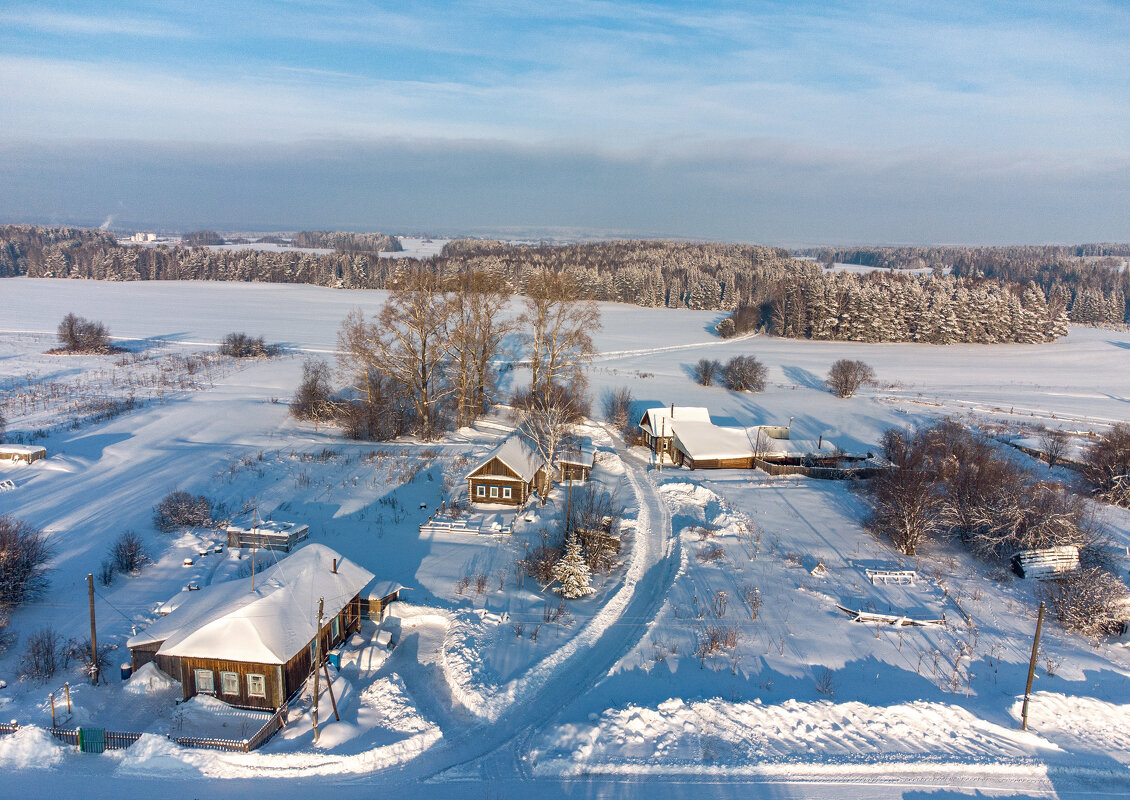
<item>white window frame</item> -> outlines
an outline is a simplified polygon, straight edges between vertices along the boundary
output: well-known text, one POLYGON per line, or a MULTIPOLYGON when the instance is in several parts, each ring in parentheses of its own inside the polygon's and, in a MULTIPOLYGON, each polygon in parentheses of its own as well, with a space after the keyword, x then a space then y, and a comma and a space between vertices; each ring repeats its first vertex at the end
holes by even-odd
POLYGON ((502 499, 512 499, 512 488, 509 486, 504 486, 502 489, 502 499))
POLYGON ((338 639, 341 634, 340 617, 336 616, 331 620, 331 634, 333 639, 338 639))
POLYGON ((265 675, 257 674, 247 674, 248 697, 266 698, 266 684, 265 675), (256 691, 256 686, 257 682, 259 687, 260 691, 256 691))
POLYGON ((490 498, 495 499, 499 498, 499 487, 496 485, 490 485, 490 498))
POLYGON ((476 497, 486 497, 487 492, 486 490, 486 486, 482 484, 476 485, 476 497))
POLYGON ((214 672, 210 669, 196 668, 194 671, 194 679, 197 693, 215 694, 214 672))
POLYGON ((240 683, 238 673, 229 671, 221 671, 221 686, 223 695, 239 695, 240 692, 239 687, 240 683))

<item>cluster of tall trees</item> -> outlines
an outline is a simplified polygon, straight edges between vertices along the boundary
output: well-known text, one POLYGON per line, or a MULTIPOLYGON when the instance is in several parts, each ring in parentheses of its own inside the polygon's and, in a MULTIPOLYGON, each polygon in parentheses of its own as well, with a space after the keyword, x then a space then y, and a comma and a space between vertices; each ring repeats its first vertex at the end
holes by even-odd
POLYGON ((292 243, 295 247, 332 249, 341 252, 401 252, 403 248, 398 237, 380 233, 361 233, 337 231, 302 231, 293 236, 292 243))
POLYGON ((405 269, 393 282, 389 298, 375 318, 354 310, 345 320, 339 333, 338 371, 348 386, 347 396, 332 402, 328 394, 326 369, 308 364, 294 406, 300 417, 332 417, 342 422, 352 436, 383 439, 411 432, 428 439, 449 428, 472 424, 495 398, 500 367, 520 358, 531 368, 531 386, 517 394, 532 441, 539 449, 545 443, 550 458, 562 442, 561 427, 544 423, 560 406, 568 409, 566 425, 574 420, 586 388, 583 364, 595 353, 590 334, 601 326, 596 304, 582 298, 576 282, 567 274, 548 273, 530 281, 523 312, 517 316, 507 312, 513 294, 507 284, 491 273, 468 273, 447 280, 418 266, 405 269))
POLYGON ((870 342, 979 343, 1033 343, 1051 341, 1067 332, 1067 319, 1062 302, 1050 302, 1035 283, 1003 285, 995 281, 881 273, 858 275, 851 273, 825 273, 814 265, 792 271, 780 284, 778 292, 762 313, 773 334, 787 337, 870 342))
POLYGON ((986 278, 1006 283, 1025 284, 1032 281, 1043 291, 1050 302, 1063 305, 1071 322, 1099 324, 1114 324, 1130 322, 1130 306, 1126 303, 1130 292, 1130 271, 1124 266, 1130 257, 1130 244, 1108 244, 1065 246, 958 247, 915 247, 861 248, 841 250, 817 249, 801 251, 823 263, 840 262, 893 270, 906 269, 927 269, 950 272, 958 278, 986 278))
POLYGON ((1061 545, 1091 546, 1097 539, 1097 527, 1083 498, 1058 482, 1043 480, 1005 455, 992 442, 949 419, 912 430, 889 429, 881 441, 883 455, 894 467, 869 480, 865 490, 873 511, 867 525, 875 533, 889 538, 903 553, 913 556, 924 542, 941 535, 955 535, 976 554, 989 560, 1006 560, 1017 551, 1061 545))

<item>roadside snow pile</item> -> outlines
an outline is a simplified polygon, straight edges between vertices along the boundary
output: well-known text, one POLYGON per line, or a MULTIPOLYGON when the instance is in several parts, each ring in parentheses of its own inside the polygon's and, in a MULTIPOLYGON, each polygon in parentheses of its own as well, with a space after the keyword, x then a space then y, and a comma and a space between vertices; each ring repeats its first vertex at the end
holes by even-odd
POLYGON ((63 745, 44 729, 37 726, 24 726, 14 733, 0 736, 0 765, 5 769, 49 768, 63 759, 63 745))
POLYGON ((700 485, 687 482, 673 482, 660 485, 658 488, 669 502, 704 507, 713 502, 718 502, 719 498, 716 493, 700 485))
POLYGON ((194 750, 181 747, 163 736, 151 733, 145 733, 132 745, 121 753, 121 763, 116 772, 121 775, 158 775, 201 774, 203 766, 214 758, 212 751, 194 750))
POLYGON ((133 674, 123 688, 126 692, 137 695, 164 693, 180 687, 180 683, 169 676, 159 669, 155 663, 151 662, 144 665, 133 674))
MULTIPOLYGON (((1130 704, 1116 704, 1093 698, 1038 691, 1031 698, 1029 712, 1029 729, 1065 750, 1111 757, 1125 764, 1130 764, 1130 704)), ((1011 709, 1014 718, 1020 720, 1022 701, 1017 701, 1011 709)))
POLYGON ((974 763, 1027 760, 1043 751, 1056 751, 1060 748, 1033 735, 990 723, 957 706, 920 701, 880 708, 857 702, 801 702, 792 699, 780 705, 763 705, 760 700, 734 704, 717 699, 689 703, 673 698, 653 708, 633 706, 605 711, 595 724, 566 724, 550 729, 531 755, 537 774, 630 773, 706 773, 755 771, 761 764, 798 762, 869 763, 880 761, 951 762, 974 763))

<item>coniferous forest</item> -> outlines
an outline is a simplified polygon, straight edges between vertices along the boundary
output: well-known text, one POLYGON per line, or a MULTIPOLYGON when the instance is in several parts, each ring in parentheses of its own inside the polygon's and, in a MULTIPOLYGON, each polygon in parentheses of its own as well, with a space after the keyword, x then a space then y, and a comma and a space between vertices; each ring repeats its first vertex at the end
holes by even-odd
POLYGON ((782 249, 751 245, 637 240, 534 246, 468 239, 450 241, 439 255, 425 260, 381 257, 378 251, 399 249, 399 240, 382 234, 302 232, 293 240, 308 247, 333 247, 330 253, 214 249, 176 245, 124 246, 109 232, 78 228, 0 225, 0 277, 77 278, 103 280, 204 280, 303 283, 343 289, 383 289, 402 271, 424 269, 447 279, 474 273, 500 276, 514 292, 523 293, 530 277, 548 270, 573 274, 587 299, 629 303, 642 306, 732 311, 718 328, 722 336, 762 329, 779 336, 873 342, 979 343, 1052 341, 1066 332, 1068 323, 1119 324, 1127 322, 1130 273, 1121 266, 1130 245, 1084 245, 1076 247, 959 248, 876 248, 845 251, 811 251, 817 260, 801 260, 782 249), (833 271, 821 265, 834 260, 877 268, 866 274, 833 271))

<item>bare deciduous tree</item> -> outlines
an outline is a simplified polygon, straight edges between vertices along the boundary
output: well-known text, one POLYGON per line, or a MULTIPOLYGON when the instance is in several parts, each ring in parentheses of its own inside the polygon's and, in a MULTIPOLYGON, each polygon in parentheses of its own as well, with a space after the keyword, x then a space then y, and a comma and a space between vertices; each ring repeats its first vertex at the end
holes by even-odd
POLYGON ((734 356, 721 369, 722 380, 728 389, 735 391, 746 391, 759 392, 764 390, 767 373, 767 369, 755 356, 734 356))
POLYGON ((875 380, 875 374, 871 367, 864 362, 858 360, 840 359, 833 363, 826 382, 831 391, 841 398, 849 398, 862 386, 871 383, 875 380))
POLYGON ((184 490, 174 490, 162 499, 154 509, 154 526, 162 532, 171 532, 183 527, 203 527, 212 525, 213 502, 203 494, 194 496, 184 490))
POLYGON ((721 370, 721 364, 716 360, 702 358, 692 368, 693 375, 696 382, 704 386, 711 386, 721 370))
POLYGON ((929 451, 929 437, 913 432, 892 430, 885 431, 882 441, 883 454, 895 467, 880 473, 871 480, 867 490, 873 512, 865 525, 877 535, 887 536, 905 555, 915 555, 918 547, 941 529, 940 516, 942 497, 934 485, 935 475, 929 451))
POLYGON ((1040 433, 1039 440, 1041 449, 1047 460, 1050 469, 1061 460, 1066 457, 1070 447, 1070 434, 1060 429, 1046 428, 1040 433))
POLYGON ((547 397, 555 386, 566 386, 575 395, 582 395, 585 385, 583 367, 596 351, 590 335, 601 327, 599 308, 590 300, 583 299, 576 279, 571 274, 546 270, 529 277, 526 286, 526 309, 519 321, 528 329, 523 336, 531 371, 531 389, 547 397))
POLYGON ((446 346, 450 362, 450 375, 455 395, 457 426, 468 425, 483 413, 492 391, 495 377, 492 362, 501 353, 504 340, 514 329, 516 323, 503 317, 502 311, 512 295, 509 286, 500 277, 487 273, 468 273, 460 276, 450 284, 452 310, 446 346))
POLYGON ((1082 472, 1084 480, 1094 495, 1105 502, 1126 506, 1130 506, 1130 424, 1118 423, 1089 448, 1084 457, 1082 472))
POLYGON ((630 438, 635 427, 630 415, 631 406, 633 402, 633 397, 630 390, 625 387, 619 387, 614 389, 610 388, 606 390, 602 397, 602 405, 605 419, 614 426, 619 433, 626 439, 630 438))
POLYGON ((305 420, 322 421, 332 416, 332 408, 330 402, 332 387, 329 365, 320 358, 310 357, 303 362, 303 375, 302 380, 292 399, 291 412, 294 417, 305 420))
POLYGON ((544 503, 552 480, 552 473, 558 455, 572 437, 575 424, 583 415, 576 398, 566 388, 559 386, 550 386, 547 393, 530 391, 520 394, 513 402, 519 431, 550 468, 545 491, 542 495, 544 503))

